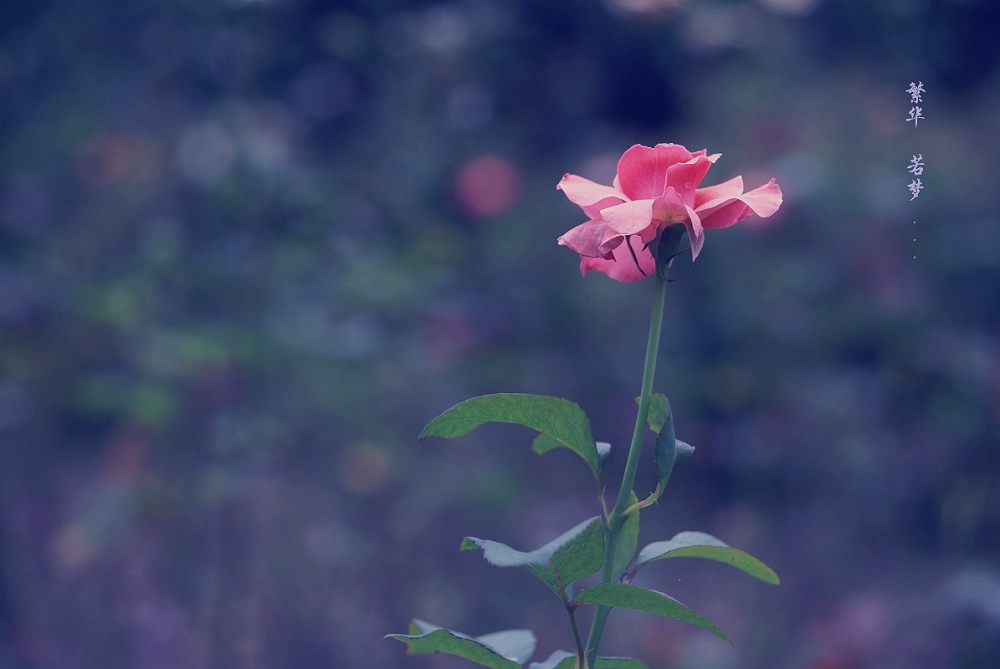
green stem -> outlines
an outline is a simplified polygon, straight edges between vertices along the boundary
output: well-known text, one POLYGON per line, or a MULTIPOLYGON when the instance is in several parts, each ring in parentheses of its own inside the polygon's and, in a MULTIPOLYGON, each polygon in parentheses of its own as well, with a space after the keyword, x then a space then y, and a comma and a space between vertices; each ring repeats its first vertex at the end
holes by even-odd
MULTIPOLYGON (((615 572, 622 566, 617 564, 617 553, 626 510, 629 506, 635 477, 647 425, 649 406, 662 323, 666 282, 661 272, 654 272, 655 281, 654 298, 649 331, 638 411, 623 478, 617 501, 608 519, 608 531, 606 543, 606 554, 601 583, 609 583, 621 576, 615 572)), ((587 643, 588 667, 594 667, 605 623, 612 607, 601 605, 596 608, 587 643)))
POLYGON ((638 411, 621 487, 616 504, 610 517, 620 526, 625 522, 623 515, 629 504, 644 437, 648 427, 647 422, 654 374, 662 324, 666 283, 658 271, 655 275, 655 285, 654 300, 648 337, 638 411))
POLYGON ((565 601, 575 642, 577 649, 577 656, 582 664, 584 657, 584 650, 581 639, 575 616, 575 610, 573 606, 565 601))

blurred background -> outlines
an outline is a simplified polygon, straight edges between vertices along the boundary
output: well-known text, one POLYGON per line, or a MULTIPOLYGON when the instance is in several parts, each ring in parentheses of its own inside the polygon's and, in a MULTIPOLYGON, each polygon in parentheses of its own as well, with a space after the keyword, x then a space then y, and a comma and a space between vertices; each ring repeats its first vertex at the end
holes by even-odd
MULTIPOLYGON (((1000 5, 990 0, 370 0, 338 3, 310 0, 4 0, 0 23, 0 665, 6 669, 471 667, 446 656, 404 657, 404 645, 382 638, 417 617, 473 634, 526 626, 540 635, 536 661, 573 642, 559 602, 526 571, 494 569, 457 545, 469 534, 531 550, 599 511, 587 467, 569 452, 532 455, 529 430, 489 425, 460 440, 415 442, 422 425, 459 400, 494 391, 568 396, 589 412, 597 439, 613 443, 608 482, 620 477, 639 385, 652 286, 579 275, 577 257, 554 240, 584 217, 554 186, 566 171, 609 184, 620 154, 634 143, 675 142, 721 154, 705 185, 742 174, 749 189, 776 177, 786 198, 778 215, 710 235, 696 264, 680 258, 672 274, 656 388, 671 397, 679 437, 698 447, 658 505, 642 513, 642 543, 691 529, 712 532, 774 566, 784 583, 769 587, 719 564, 672 560, 645 568, 637 583, 670 593, 725 628, 735 646, 678 621, 614 612, 602 651, 642 657, 652 669, 1000 667, 1000 242, 996 158, 1000 153, 1000 5), (914 153, 924 157, 923 191, 911 201, 907 168, 914 153), (912 81, 923 82, 923 121, 907 123, 912 81)), ((651 455, 636 488, 653 489, 651 455)))

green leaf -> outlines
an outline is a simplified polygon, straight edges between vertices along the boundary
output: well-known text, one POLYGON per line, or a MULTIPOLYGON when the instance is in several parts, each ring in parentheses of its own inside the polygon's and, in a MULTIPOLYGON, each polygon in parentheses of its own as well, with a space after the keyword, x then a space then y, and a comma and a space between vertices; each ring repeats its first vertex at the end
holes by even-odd
POLYGON ((767 583, 778 584, 780 579, 771 568, 756 558, 744 552, 729 546, 718 538, 705 533, 687 531, 678 534, 668 541, 654 542, 641 550, 637 559, 637 568, 652 561, 676 557, 694 557, 718 561, 735 567, 767 583))
MULTIPOLYGON (((538 454, 543 454, 556 448, 564 447, 563 443, 545 434, 539 434, 534 440, 532 444, 532 449, 538 454)), ((598 474, 602 473, 611 448, 611 444, 606 442, 595 442, 598 458, 598 474)))
POLYGON ((556 439, 545 434, 539 434, 534 440, 532 444, 532 448, 536 454, 543 454, 554 449, 564 447, 564 444, 556 439))
POLYGON ((676 460, 677 450, 677 444, 674 429, 673 417, 668 404, 666 419, 657 435, 655 442, 655 461, 658 477, 657 489, 662 493, 666 486, 676 460))
POLYGON ((721 629, 697 613, 666 594, 630 585, 618 583, 601 583, 586 589, 577 595, 576 602, 580 604, 599 604, 632 609, 672 618, 693 624, 708 630, 725 640, 731 642, 721 629))
MULTIPOLYGON (((647 422, 651 430, 655 433, 659 433, 670 412, 668 401, 664 394, 657 393, 650 395, 650 403, 647 418, 647 422)), ((635 401, 638 402, 638 397, 635 401)))
POLYGON ((655 444, 655 461, 658 477, 656 492, 652 497, 654 501, 664 491, 675 463, 683 460, 693 454, 694 448, 688 444, 676 439, 672 414, 668 399, 663 394, 653 394, 650 398, 650 405, 647 421, 650 428, 657 436, 655 444))
POLYGON ((510 630, 474 637, 441 628, 421 620, 414 619, 411 624, 408 635, 394 634, 386 636, 407 644, 409 653, 416 654, 437 652, 454 655, 493 669, 519 669, 530 657, 534 650, 536 642, 533 632, 526 630, 510 630))
POLYGON ((541 454, 556 447, 566 447, 581 456, 588 464, 597 478, 600 473, 601 465, 596 444, 592 434, 589 419, 578 405, 566 399, 539 395, 517 394, 494 394, 469 399, 451 408, 430 422, 419 435, 419 439, 430 437, 452 438, 465 435, 480 425, 491 422, 513 423, 528 427, 539 432, 544 439, 536 439, 532 447, 541 454))
POLYGON ((594 573, 603 566, 605 550, 604 541, 604 529, 600 517, 593 517, 579 524, 538 549, 528 552, 518 551, 503 543, 471 537, 465 538, 460 546, 462 550, 481 548, 485 559, 492 565, 502 567, 527 567, 551 589, 562 597, 570 584, 594 573))
MULTIPOLYGON (((563 447, 561 443, 545 435, 540 434, 534 441, 532 447, 535 452, 541 454, 558 447, 563 447)), ((598 474, 602 473, 610 452, 611 444, 606 442, 595 442, 598 456, 598 474)))
POLYGON ((596 669, 648 669, 647 665, 640 661, 631 658, 615 657, 598 657, 596 665, 596 669))
MULTIPOLYGON (((530 664, 528 669, 576 669, 576 655, 567 651, 556 650, 544 662, 538 663, 534 662, 530 664)), ((615 657, 598 657, 596 663, 596 669, 649 669, 645 664, 635 659, 615 657)))
MULTIPOLYGON (((612 575, 612 580, 618 581, 629 568, 636 555, 638 544, 640 510, 636 508, 626 517, 620 533, 618 544, 613 564, 612 575)), ((630 507, 638 502, 637 497, 633 491, 629 503, 630 507)))
POLYGON ((597 451, 598 453, 599 469, 599 473, 603 472, 603 469, 610 453, 611 448, 611 444, 607 442, 596 442, 597 451))
POLYGON ((576 661, 576 654, 561 650, 555 650, 544 662, 532 662, 527 669, 575 669, 576 661))
POLYGON ((676 452, 675 463, 683 461, 692 456, 695 451, 695 447, 681 440, 675 440, 676 448, 676 452))

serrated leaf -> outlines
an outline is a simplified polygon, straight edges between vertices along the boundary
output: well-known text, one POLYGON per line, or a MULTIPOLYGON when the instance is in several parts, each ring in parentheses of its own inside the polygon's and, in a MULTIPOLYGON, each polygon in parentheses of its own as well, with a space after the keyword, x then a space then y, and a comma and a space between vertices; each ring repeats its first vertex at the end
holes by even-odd
POLYGON ((558 585, 566 589, 574 583, 595 573, 603 566, 605 555, 605 530, 600 517, 594 517, 579 535, 557 549, 548 562, 548 568, 558 585))
MULTIPOLYGON (((636 551, 638 547, 638 542, 640 515, 640 510, 636 507, 633 512, 626 517, 620 533, 612 571, 612 580, 618 581, 629 568, 636 555, 636 551)), ((629 506, 635 505, 638 501, 634 492, 630 496, 629 506)))
MULTIPOLYGON (((528 669, 576 669, 576 655, 566 651, 556 650, 543 662, 530 664, 528 669)), ((647 665, 636 659, 615 657, 598 657, 596 663, 596 669, 648 669, 647 665)))
POLYGON ((538 452, 543 453, 556 447, 566 447, 581 456, 590 467, 595 477, 599 476, 601 468, 596 444, 592 434, 589 419, 578 405, 566 399, 547 396, 523 394, 492 394, 469 399, 451 408, 430 422, 419 435, 419 439, 430 437, 453 438, 467 434, 477 427, 486 423, 495 422, 519 424, 539 432, 545 439, 536 439, 532 447, 538 452))
POLYGON ((771 584, 779 584, 779 578, 773 570, 755 557, 732 547, 715 537, 706 533, 687 531, 678 534, 668 541, 655 542, 643 548, 640 552, 636 562, 638 567, 656 560, 677 557, 692 557, 712 560, 727 564, 741 570, 758 579, 771 584))
POLYGON ((593 517, 579 524, 538 549, 528 552, 519 551, 499 542, 468 537, 463 540, 461 549, 482 548, 485 559, 491 564, 500 567, 526 567, 542 580, 548 587, 561 596, 571 583, 591 575, 603 566, 605 550, 604 541, 604 530, 600 517, 593 517))
POLYGON ((393 634, 387 636, 408 644, 408 653, 417 654, 438 652, 458 656, 492 669, 519 669, 530 657, 534 650, 536 642, 533 632, 526 630, 508 630, 475 637, 442 628, 423 621, 415 619, 410 626, 410 635, 393 634))
POLYGON ((721 629, 697 613, 666 594, 656 591, 619 583, 601 583, 586 589, 577 595, 576 604, 599 604, 642 611, 675 619, 702 627, 731 643, 729 639, 721 629))

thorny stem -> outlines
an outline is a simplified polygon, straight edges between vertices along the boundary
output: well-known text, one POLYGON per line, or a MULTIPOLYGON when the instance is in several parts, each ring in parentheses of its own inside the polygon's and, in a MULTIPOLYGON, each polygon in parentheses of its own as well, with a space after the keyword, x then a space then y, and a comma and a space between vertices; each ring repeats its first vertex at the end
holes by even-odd
MULTIPOLYGON (((665 272, 657 271, 655 275, 654 298, 647 344, 639 404, 635 426, 626 464, 625 471, 616 504, 607 519, 608 527, 605 561, 600 582, 610 583, 621 575, 615 572, 623 565, 618 565, 616 560, 621 533, 626 517, 625 513, 629 506, 644 435, 646 431, 652 385, 661 332, 666 284, 665 272)), ((600 604, 595 611, 587 643, 587 666, 594 667, 605 623, 611 608, 600 604)))

